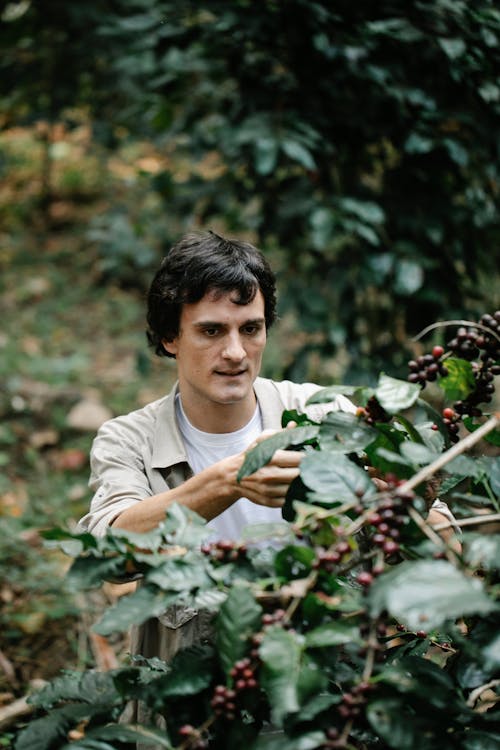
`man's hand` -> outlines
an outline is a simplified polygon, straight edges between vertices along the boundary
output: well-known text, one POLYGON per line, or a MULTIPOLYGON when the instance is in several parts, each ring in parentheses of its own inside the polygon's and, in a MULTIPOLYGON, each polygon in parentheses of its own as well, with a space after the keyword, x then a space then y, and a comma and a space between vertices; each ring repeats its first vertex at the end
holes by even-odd
MULTIPOLYGON (((232 486, 231 491, 233 502, 240 497, 244 497, 257 504, 269 507, 280 507, 284 504, 286 495, 291 482, 299 475, 299 466, 304 454, 302 452, 279 449, 275 451, 270 461, 251 475, 245 477, 238 483, 235 478, 245 459, 246 453, 259 443, 275 434, 278 430, 265 430, 253 444, 245 452, 226 460, 231 463, 230 477, 232 486)), ((286 429, 294 428, 296 423, 290 422, 286 429)))

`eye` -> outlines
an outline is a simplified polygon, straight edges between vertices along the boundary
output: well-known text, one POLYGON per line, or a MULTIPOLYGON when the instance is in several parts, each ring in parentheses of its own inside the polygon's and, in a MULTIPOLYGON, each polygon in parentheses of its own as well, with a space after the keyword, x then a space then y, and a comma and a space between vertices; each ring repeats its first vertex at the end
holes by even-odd
POLYGON ((208 337, 214 337, 218 334, 219 330, 218 328, 214 327, 204 328, 203 333, 208 337))
POLYGON ((249 324, 243 328, 243 332, 247 335, 251 336, 255 335, 259 333, 262 327, 256 324, 249 324))

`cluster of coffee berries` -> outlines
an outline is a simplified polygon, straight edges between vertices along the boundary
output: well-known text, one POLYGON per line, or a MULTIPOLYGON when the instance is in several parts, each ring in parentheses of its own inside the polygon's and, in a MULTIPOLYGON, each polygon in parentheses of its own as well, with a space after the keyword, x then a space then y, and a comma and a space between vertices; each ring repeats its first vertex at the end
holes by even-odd
POLYGON ((337 709, 341 717, 346 720, 350 719, 354 719, 360 716, 366 703, 367 698, 367 694, 373 690, 374 686, 370 683, 366 681, 363 681, 352 687, 350 691, 344 692, 341 702, 337 709))
POLYGON ((462 326, 459 327, 454 338, 448 342, 448 346, 451 352, 456 356, 471 362, 479 357, 484 361, 488 359, 495 361, 499 359, 500 355, 500 311, 496 311, 493 315, 486 314, 481 317, 478 327, 474 325, 468 327, 462 326))
POLYGON ((203 732, 189 724, 185 724, 179 728, 178 732, 183 741, 183 746, 192 750, 207 750, 209 747, 209 741, 203 732))
POLYGON ((255 690, 259 687, 256 672, 255 664, 250 658, 245 657, 235 663, 230 672, 230 676, 232 679, 232 687, 220 684, 215 686, 213 696, 211 700, 211 706, 215 715, 227 721, 233 721, 240 714, 240 710, 242 694, 251 690, 255 690))
POLYGON ((233 680, 234 688, 237 694, 247 690, 251 690, 258 687, 258 682, 256 676, 256 669, 250 658, 246 657, 236 662, 230 671, 230 675, 233 680))
POLYGON ((282 608, 278 608, 271 612, 267 612, 263 614, 261 619, 263 628, 265 628, 277 624, 284 624, 283 621, 286 615, 286 611, 282 608))
POLYGON ((340 540, 327 549, 321 549, 317 550, 317 554, 312 566, 315 570, 323 570, 328 573, 332 573, 338 565, 345 561, 347 557, 351 554, 352 550, 351 546, 347 540, 340 540))
MULTIPOLYGON (((461 416, 453 409, 449 407, 445 407, 442 411, 443 422, 447 430, 450 442, 455 443, 459 441, 459 432, 461 416)), ((438 426, 434 423, 431 428, 437 431, 438 426)))
POLYGON ((213 696, 211 700, 211 706, 216 716, 223 718, 228 721, 233 721, 236 717, 238 713, 238 709, 236 703, 236 690, 221 684, 215 686, 213 696))
POLYGON ((325 742, 322 742, 315 750, 340 750, 347 747, 347 738, 343 738, 337 728, 332 726, 325 730, 325 742))
POLYGON ((364 407, 359 407, 356 412, 358 417, 362 417, 367 424, 372 425, 376 423, 387 422, 391 421, 391 415, 388 414, 381 405, 375 396, 371 396, 364 407))
MULTIPOLYGON (((464 415, 478 417, 483 414, 478 404, 491 403, 495 390, 494 379, 496 375, 500 375, 500 310, 491 315, 485 313, 478 322, 459 326, 455 336, 447 343, 448 349, 446 353, 442 346, 434 346, 431 354, 424 354, 408 362, 409 372, 408 378, 409 382, 420 384, 423 389, 427 383, 436 380, 437 376, 445 377, 449 374, 445 362, 448 357, 452 356, 471 363, 475 383, 473 388, 466 398, 455 402, 453 406, 460 419, 464 415)), ((457 434, 452 428, 449 436, 457 434)), ((456 437, 451 440, 456 442, 456 437)))
MULTIPOLYGON (((400 528, 406 523, 408 518, 405 506, 413 501, 414 493, 410 491, 406 492, 401 491, 396 488, 392 494, 387 494, 378 504, 377 508, 368 518, 368 523, 375 528, 375 532, 372 538, 372 543, 381 549, 385 556, 389 557, 399 552, 400 547, 399 542, 401 534, 400 528)), ((371 574, 377 575, 377 571, 374 569, 371 574)), ((367 585, 366 581, 364 584, 360 581, 363 585, 367 585)))
POLYGON ((223 563, 235 562, 247 557, 247 548, 245 544, 228 540, 220 540, 216 542, 204 544, 201 547, 201 551, 212 559, 218 562, 223 563))
POLYGON ((445 377, 449 374, 441 358, 445 352, 443 347, 437 345, 432 348, 432 353, 419 356, 414 360, 409 360, 408 365, 409 370, 408 381, 411 383, 420 384, 423 389, 427 382, 432 382, 436 380, 438 376, 445 377))

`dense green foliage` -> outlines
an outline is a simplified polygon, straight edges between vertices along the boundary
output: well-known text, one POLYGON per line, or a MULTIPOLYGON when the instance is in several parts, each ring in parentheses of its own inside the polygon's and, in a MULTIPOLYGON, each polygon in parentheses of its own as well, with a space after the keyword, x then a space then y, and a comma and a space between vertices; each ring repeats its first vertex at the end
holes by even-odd
MULTIPOLYGON (((277 433, 248 453, 239 475, 248 475, 267 462, 276 448, 301 445, 305 452, 298 480, 291 485, 283 511, 289 526, 266 524, 247 527, 243 540, 209 542, 205 520, 181 506, 170 506, 165 522, 145 535, 111 529, 103 539, 54 529, 43 536, 75 558, 68 577, 75 588, 91 588, 132 571, 141 575, 141 585, 104 614, 94 629, 105 637, 163 613, 173 603, 213 612, 214 638, 178 652, 171 663, 135 656, 130 665, 108 672, 67 672, 32 698, 40 713, 17 737, 15 750, 111 750, 138 741, 173 750, 225 750, 239 745, 254 750, 325 750, 329 748, 415 750, 490 750, 498 744, 499 539, 484 533, 499 518, 500 458, 489 455, 486 447, 499 444, 498 416, 464 417, 470 432, 449 448, 459 416, 450 405, 438 413, 421 396, 421 385, 381 375, 376 386, 333 386, 317 392, 310 403, 327 402, 340 391, 358 403, 358 413, 330 412, 319 423, 295 412, 284 412, 283 425, 294 419, 298 426, 277 433), (461 547, 440 537, 425 519, 431 481, 439 472, 441 496, 452 501, 464 530, 461 547), (151 725, 119 724, 119 717, 128 700, 140 700, 150 713, 151 725), (378 487, 370 477, 375 471, 386 483, 378 487), (476 450, 466 457, 463 453, 476 442, 476 450)), ((452 356, 439 346, 432 354, 450 368, 438 378, 448 394, 465 400, 477 390, 480 369, 498 368, 498 336, 491 332, 488 346, 497 353, 479 361, 452 356)))
MULTIPOLYGON (((394 372, 402 370, 408 339, 427 323, 440 318, 467 317, 481 308, 497 274, 500 81, 500 13, 494 0, 465 1, 360 2, 292 0, 185 2, 123 0, 94 6, 82 3, 18 3, 18 14, 4 12, 2 86, 10 88, 8 123, 24 118, 65 118, 70 106, 87 106, 95 125, 95 136, 109 147, 121 137, 148 137, 163 155, 168 166, 154 176, 151 187, 161 195, 168 215, 189 224, 222 225, 234 234, 252 233, 266 250, 281 250, 282 310, 293 310, 303 330, 313 334, 289 363, 288 373, 298 380, 311 370, 310 351, 320 349, 323 359, 342 354, 335 373, 363 381, 391 360, 394 372)), ((137 232, 138 252, 149 263, 144 224, 137 232)), ((103 224, 111 237, 117 228, 111 219, 103 224)), ((171 239, 166 221, 165 247, 171 239)))

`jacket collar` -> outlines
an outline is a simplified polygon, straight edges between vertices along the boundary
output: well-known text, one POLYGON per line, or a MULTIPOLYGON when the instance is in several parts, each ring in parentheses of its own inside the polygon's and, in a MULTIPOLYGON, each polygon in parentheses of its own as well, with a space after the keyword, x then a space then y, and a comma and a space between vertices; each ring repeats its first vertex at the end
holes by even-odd
MULTIPOLYGON (((153 435, 152 455, 151 466, 155 469, 165 469, 187 461, 186 451, 178 428, 175 411, 175 398, 178 391, 178 383, 175 384, 169 394, 161 400, 157 412, 153 435)), ((281 425, 281 417, 284 406, 272 381, 264 378, 258 377, 254 383, 254 389, 261 411, 264 429, 279 429, 281 425)))

